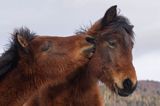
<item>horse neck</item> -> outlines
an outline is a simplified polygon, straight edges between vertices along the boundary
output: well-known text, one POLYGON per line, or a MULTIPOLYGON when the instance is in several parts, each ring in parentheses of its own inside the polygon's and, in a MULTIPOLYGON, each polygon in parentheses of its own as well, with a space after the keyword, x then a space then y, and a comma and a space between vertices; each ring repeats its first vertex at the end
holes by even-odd
POLYGON ((94 86, 96 85, 97 87, 97 82, 98 82, 96 78, 95 79, 91 73, 88 73, 90 72, 86 69, 84 69, 80 71, 79 74, 78 74, 69 82, 71 86, 73 86, 74 89, 78 89, 77 88, 80 90, 85 89, 85 90, 89 89, 94 86))
MULTIPOLYGON (((80 71, 82 72, 76 76, 69 85, 66 89, 68 89, 69 88, 71 92, 70 93, 69 95, 71 95, 71 101, 74 103, 78 104, 79 106, 83 104, 84 106, 88 106, 92 103, 97 106, 103 106, 101 100, 102 102, 102 99, 99 91, 98 80, 86 69, 80 71)), ((70 102, 70 99, 69 100, 70 102)))
MULTIPOLYGON (((0 82, 1 82, 0 85, 4 84, 2 85, 4 86, 8 84, 12 84, 12 83, 16 84, 17 81, 18 82, 23 82, 21 83, 17 83, 18 84, 20 84, 25 85, 27 83, 29 84, 29 80, 33 85, 33 82, 34 80, 31 75, 31 71, 33 70, 31 65, 27 64, 24 62, 20 60, 20 62, 19 60, 17 66, 9 70, 8 73, 7 73, 3 76, 1 77, 0 82), (31 81, 32 79, 33 81, 31 81)), ((17 87, 13 85, 11 85, 14 87, 17 87)), ((26 86, 30 86, 28 85, 26 85, 26 86)))
MULTIPOLYGON (((11 103, 12 104, 16 103, 23 104, 23 102, 27 100, 28 98, 29 97, 43 84, 46 79, 42 77, 42 80, 37 73, 33 73, 33 69, 35 71, 31 64, 27 64, 26 62, 20 60, 16 67, 7 73, 0 81, 0 95, 0 106, 6 106, 7 103, 7 106, 11 106, 11 103), (3 96, 6 95, 8 96, 3 96)), ((15 106, 18 106, 16 104, 15 106)))

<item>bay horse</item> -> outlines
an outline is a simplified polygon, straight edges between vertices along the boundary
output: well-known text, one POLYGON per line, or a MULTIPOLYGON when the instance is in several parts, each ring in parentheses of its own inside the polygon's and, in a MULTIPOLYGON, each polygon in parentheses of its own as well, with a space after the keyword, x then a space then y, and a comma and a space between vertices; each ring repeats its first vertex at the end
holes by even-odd
POLYGON ((61 82, 65 82, 68 79, 72 78, 71 74, 72 75, 76 74, 79 70, 80 71, 84 66, 85 68, 87 63, 93 54, 95 48, 94 43, 94 38, 87 35, 80 34, 72 36, 66 37, 39 36, 32 32, 27 28, 21 28, 15 30, 12 36, 11 42, 9 48, 4 52, 0 58, 0 106, 22 106, 27 99, 41 86, 46 83, 54 83, 55 85, 61 82))
POLYGON ((95 52, 88 65, 86 69, 82 70, 76 75, 66 83, 62 83, 57 85, 49 84, 43 87, 36 92, 23 106, 102 106, 103 104, 102 99, 100 95, 98 85, 98 81, 102 82, 114 92, 118 95, 123 96, 127 96, 131 94, 135 90, 137 83, 137 79, 135 69, 132 63, 132 49, 134 44, 134 40, 133 25, 130 24, 129 20, 125 17, 117 14, 117 6, 112 6, 106 11, 105 15, 87 30, 81 31, 79 32, 84 34, 91 35, 96 38, 96 48, 95 52))

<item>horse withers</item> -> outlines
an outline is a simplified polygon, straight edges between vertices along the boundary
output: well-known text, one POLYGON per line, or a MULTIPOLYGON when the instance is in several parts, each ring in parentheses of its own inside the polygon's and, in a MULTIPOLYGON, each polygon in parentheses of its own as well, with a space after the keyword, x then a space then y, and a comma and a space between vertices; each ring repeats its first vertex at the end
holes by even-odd
POLYGON ((43 36, 39 36, 34 33, 32 33, 29 29, 25 28, 16 29, 12 35, 12 39, 9 48, 4 52, 0 58, 0 106, 22 106, 25 101, 28 100, 31 95, 38 89, 42 86, 47 83, 57 84, 65 81, 72 78, 72 76, 80 71, 85 67, 87 63, 93 54, 95 48, 94 43, 94 38, 87 35, 80 34, 76 36, 62 37, 43 36))

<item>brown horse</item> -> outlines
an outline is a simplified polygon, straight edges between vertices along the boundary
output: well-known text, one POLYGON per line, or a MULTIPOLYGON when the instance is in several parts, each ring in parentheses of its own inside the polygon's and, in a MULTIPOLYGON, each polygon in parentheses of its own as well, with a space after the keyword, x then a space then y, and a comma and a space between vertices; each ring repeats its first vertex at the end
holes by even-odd
POLYGON ((108 9, 103 18, 99 19, 92 27, 87 30, 80 33, 92 35, 96 38, 96 49, 95 53, 89 63, 88 68, 82 70, 76 75, 66 83, 62 83, 58 85, 49 84, 43 87, 28 100, 23 106, 103 106, 99 92, 98 85, 98 80, 102 81, 105 85, 109 87, 112 91, 121 96, 127 96, 131 94, 135 89, 137 84, 137 80, 135 71, 134 67, 132 63, 132 59, 133 37, 134 39, 132 28, 134 27, 129 23, 128 19, 123 16, 117 15, 117 6, 113 6, 108 9))
POLYGON ((70 79, 79 71, 84 67, 86 67, 86 65, 93 53, 94 47, 93 41, 95 40, 91 37, 86 35, 80 34, 76 36, 64 37, 39 36, 36 35, 26 28, 22 28, 14 31, 12 38, 11 44, 9 48, 0 58, 0 106, 22 106, 27 99, 41 86, 46 83, 54 83, 55 85, 61 82, 65 82, 66 80, 70 79))

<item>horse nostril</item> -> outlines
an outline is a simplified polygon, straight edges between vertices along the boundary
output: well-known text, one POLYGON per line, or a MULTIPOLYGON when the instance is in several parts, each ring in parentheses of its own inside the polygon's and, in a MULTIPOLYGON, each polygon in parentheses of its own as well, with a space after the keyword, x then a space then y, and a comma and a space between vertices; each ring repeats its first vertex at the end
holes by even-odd
POLYGON ((86 41, 92 44, 95 44, 95 38, 90 36, 88 36, 87 38, 86 36, 86 41))
POLYGON ((124 89, 127 90, 131 90, 132 89, 132 85, 133 85, 131 80, 127 78, 127 79, 124 80, 123 85, 124 89))

